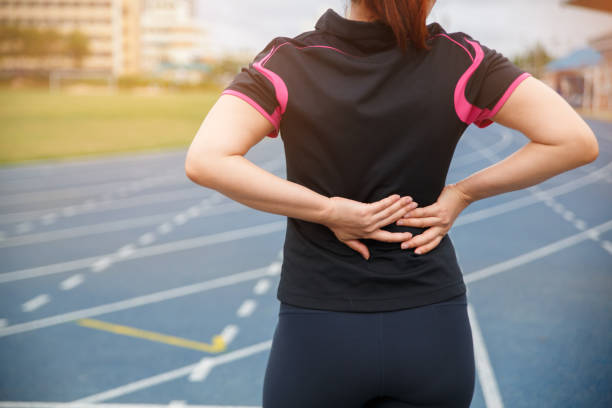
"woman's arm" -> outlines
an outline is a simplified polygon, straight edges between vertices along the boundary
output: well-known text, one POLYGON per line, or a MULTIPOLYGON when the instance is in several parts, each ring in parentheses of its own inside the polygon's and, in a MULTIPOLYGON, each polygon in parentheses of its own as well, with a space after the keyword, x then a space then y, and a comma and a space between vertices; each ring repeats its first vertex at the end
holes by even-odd
POLYGON ((390 242, 402 242, 412 237, 411 233, 391 233, 380 228, 395 221, 416 206, 410 198, 393 195, 375 203, 368 204, 337 197, 326 197, 298 184, 276 176, 255 165, 244 157, 248 150, 273 130, 272 124, 253 107, 241 99, 231 95, 222 95, 209 112, 199 129, 188 151, 185 163, 186 174, 195 183, 214 189, 235 200, 255 209, 322 224, 328 226, 340 240, 361 254, 367 259, 369 255, 367 248, 357 239, 370 238, 390 242))
POLYGON ((514 91, 502 107, 492 119, 499 124, 518 130, 529 138, 530 142, 506 158, 495 164, 479 171, 452 185, 446 186, 437 202, 429 206, 415 209, 398 221, 398 225, 405 225, 430 228, 402 245, 403 248, 418 248, 424 253, 434 248, 450 228, 460 212, 472 202, 488 197, 532 186, 561 173, 592 162, 597 158, 599 149, 597 139, 587 124, 564 99, 544 83, 533 77, 527 77, 514 91))

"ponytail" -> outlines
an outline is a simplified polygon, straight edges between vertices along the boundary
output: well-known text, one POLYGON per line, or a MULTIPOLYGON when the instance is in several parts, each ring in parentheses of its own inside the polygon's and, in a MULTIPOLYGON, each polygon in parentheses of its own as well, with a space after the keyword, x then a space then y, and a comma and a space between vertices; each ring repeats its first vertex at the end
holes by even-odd
POLYGON ((428 0, 351 0, 356 3, 361 3, 369 10, 376 19, 390 26, 396 38, 398 46, 404 51, 406 51, 409 40, 416 49, 430 50, 430 46, 426 42, 429 35, 426 24, 428 0))

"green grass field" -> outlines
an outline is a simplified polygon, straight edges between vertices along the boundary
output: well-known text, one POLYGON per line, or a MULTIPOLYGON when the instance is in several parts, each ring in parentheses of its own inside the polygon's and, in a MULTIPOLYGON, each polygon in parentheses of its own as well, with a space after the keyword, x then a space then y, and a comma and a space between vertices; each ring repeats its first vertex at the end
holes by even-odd
POLYGON ((79 95, 62 92, 52 93, 44 89, 15 90, 1 89, 0 94, 0 164, 5 164, 44 159, 63 159, 82 156, 183 147, 189 145, 209 109, 220 95, 220 91, 180 92, 162 94, 153 96, 137 95, 128 93, 79 95))

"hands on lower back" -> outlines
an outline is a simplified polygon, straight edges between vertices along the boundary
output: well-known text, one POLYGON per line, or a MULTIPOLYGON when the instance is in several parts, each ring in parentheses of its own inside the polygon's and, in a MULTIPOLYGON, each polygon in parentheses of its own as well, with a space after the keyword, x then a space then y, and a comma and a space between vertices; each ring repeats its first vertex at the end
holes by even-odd
POLYGON ((422 254, 429 252, 437 246, 445 235, 450 229, 458 216, 472 201, 472 200, 453 184, 445 186, 442 191, 436 202, 428 206, 412 210, 396 221, 396 225, 424 228, 429 227, 423 232, 406 241, 401 244, 402 249, 415 248, 415 253, 422 254))
POLYGON ((335 235, 339 240, 360 254, 367 260, 370 256, 368 248, 358 239, 367 238, 387 242, 401 242, 408 241, 412 236, 410 232, 400 233, 393 233, 380 228, 398 220, 409 211, 415 209, 418 205, 409 196, 403 197, 395 194, 373 203, 365 203, 340 197, 330 197, 330 211, 325 224, 335 235))

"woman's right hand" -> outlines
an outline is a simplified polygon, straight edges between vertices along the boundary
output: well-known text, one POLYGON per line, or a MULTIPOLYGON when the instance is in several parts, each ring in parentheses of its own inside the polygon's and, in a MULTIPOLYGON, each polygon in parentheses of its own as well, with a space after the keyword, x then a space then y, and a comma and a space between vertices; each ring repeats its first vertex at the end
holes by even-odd
POLYGON ((367 238, 387 242, 403 242, 412 238, 412 234, 408 232, 402 233, 397 232, 393 233, 380 228, 396 221, 409 211, 417 207, 418 203, 412 201, 410 196, 402 197, 395 194, 373 203, 366 203, 335 196, 330 198, 330 207, 325 225, 330 229, 340 241, 359 253, 367 260, 370 256, 368 248, 358 239, 367 238))

